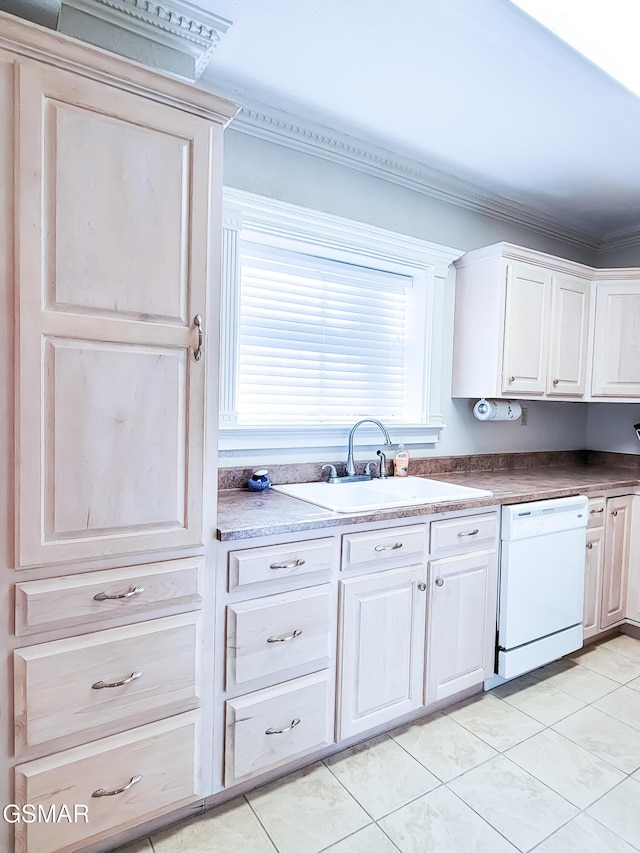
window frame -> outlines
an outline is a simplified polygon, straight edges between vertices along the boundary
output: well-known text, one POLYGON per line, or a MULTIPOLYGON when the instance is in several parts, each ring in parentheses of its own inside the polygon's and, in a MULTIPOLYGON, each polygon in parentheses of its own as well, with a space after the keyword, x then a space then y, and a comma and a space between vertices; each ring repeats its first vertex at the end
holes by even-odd
MULTIPOLYGON (((436 445, 445 426, 441 409, 443 355, 442 346, 445 306, 445 290, 452 262, 462 255, 462 251, 328 214, 235 189, 225 188, 223 199, 222 281, 221 294, 221 344, 219 449, 222 456, 237 456, 257 451, 272 451, 272 456, 282 456, 285 452, 343 448, 352 423, 250 425, 238 423, 235 408, 239 314, 239 244, 242 239, 297 251, 316 252, 320 248, 326 257, 351 263, 380 264, 380 268, 411 273, 417 286, 424 287, 424 316, 421 325, 429 345, 425 346, 422 387, 415 389, 420 398, 420 417, 411 423, 394 423, 390 425, 393 440, 411 446, 436 445)), ((376 428, 362 427, 361 442, 376 445, 379 436, 376 428)))

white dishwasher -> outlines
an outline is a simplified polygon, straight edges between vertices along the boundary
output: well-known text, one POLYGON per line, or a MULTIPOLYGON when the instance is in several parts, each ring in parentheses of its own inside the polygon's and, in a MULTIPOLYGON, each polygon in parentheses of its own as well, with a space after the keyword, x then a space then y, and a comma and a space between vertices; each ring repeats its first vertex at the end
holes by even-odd
POLYGON ((569 497, 502 507, 496 675, 484 684, 487 689, 552 661, 582 647, 586 531, 588 499, 584 496, 569 497))

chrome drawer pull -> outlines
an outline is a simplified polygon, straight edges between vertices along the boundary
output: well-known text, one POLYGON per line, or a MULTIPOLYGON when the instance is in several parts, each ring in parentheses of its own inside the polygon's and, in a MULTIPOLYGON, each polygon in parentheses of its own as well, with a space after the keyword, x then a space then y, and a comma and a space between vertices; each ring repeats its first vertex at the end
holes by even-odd
POLYGON ((281 729, 276 729, 270 728, 265 731, 265 735, 270 735, 281 734, 291 730, 298 725, 302 721, 298 718, 296 718, 291 721, 291 723, 288 727, 281 729))
POLYGON ((377 552, 391 550, 395 550, 399 549, 403 547, 403 543, 399 542, 394 543, 396 544, 390 545, 376 545, 374 550, 377 552))
POLYGON ((102 787, 93 792, 91 796, 94 798, 109 796, 114 796, 122 793, 128 790, 138 783, 143 779, 142 775, 136 775, 131 778, 130 782, 121 788, 110 791, 108 791, 102 787))
POLYGON ((103 681, 98 681, 92 685, 92 689, 96 689, 112 688, 122 686, 127 684, 142 677, 143 673, 140 671, 134 671, 129 677, 117 682, 111 683, 106 683, 103 681))
POLYGON ((270 569, 276 570, 279 569, 286 569, 299 567, 305 564, 306 561, 303 559, 297 559, 286 562, 280 563, 274 563, 270 565, 270 569))
POLYGON ((612 510, 611 515, 615 517, 617 517, 618 513, 618 510, 612 510))
POLYGON ((468 532, 458 532, 457 536, 460 537, 473 536, 478 534, 480 529, 476 528, 468 532))
POLYGON ((593 544, 594 543, 590 542, 586 544, 587 549, 592 550, 593 546, 593 544))
POLYGON ((99 601, 111 600, 126 599, 144 593, 145 589, 142 587, 129 588, 129 591, 125 593, 111 595, 104 592, 99 593, 94 596, 94 600, 99 601))
POLYGON ((279 643, 288 641, 298 637, 302 634, 302 629, 295 629, 293 632, 287 635, 274 636, 267 638, 267 643, 279 643))
POLYGON ((598 509, 594 509, 590 510, 590 512, 591 514, 602 513, 604 512, 604 508, 602 507, 598 509))
POLYGON ((444 579, 440 578, 437 578, 435 582, 435 583, 438 587, 442 587, 444 584, 444 579))

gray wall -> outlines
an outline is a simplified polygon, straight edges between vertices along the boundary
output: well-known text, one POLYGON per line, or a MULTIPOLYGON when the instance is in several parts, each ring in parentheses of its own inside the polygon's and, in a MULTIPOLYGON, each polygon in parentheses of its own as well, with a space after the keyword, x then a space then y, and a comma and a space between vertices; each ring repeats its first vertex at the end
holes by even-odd
MULTIPOLYGON (((473 212, 352 169, 229 129, 225 136, 224 185, 352 219, 467 251, 504 240, 596 266, 596 258, 590 253, 515 225, 473 212)), ((528 402, 528 425, 523 427, 518 423, 480 423, 471 414, 473 401, 449 399, 447 390, 450 386, 453 332, 453 286, 449 289, 446 310, 442 409, 447 427, 437 448, 411 449, 413 455, 420 456, 542 450, 578 449, 593 445, 594 449, 615 449, 606 445, 619 442, 630 452, 635 452, 634 439, 623 439, 627 425, 640 420, 636 407, 608 404, 606 417, 589 416, 590 405, 578 403, 528 402)), ((255 464, 268 461, 262 452, 255 464)), ((308 457, 316 461, 317 450, 308 457)))
POLYGON ((587 442, 590 449, 625 453, 640 454, 640 443, 633 429, 633 425, 640 422, 640 404, 591 403, 587 408, 587 442))

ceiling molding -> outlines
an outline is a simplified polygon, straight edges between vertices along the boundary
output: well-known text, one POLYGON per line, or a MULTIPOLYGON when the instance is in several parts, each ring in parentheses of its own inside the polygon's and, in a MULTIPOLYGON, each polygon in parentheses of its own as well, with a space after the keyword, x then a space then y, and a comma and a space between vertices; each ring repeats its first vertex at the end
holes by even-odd
POLYGON ((61 0, 58 27, 59 31, 152 66, 195 80, 201 75, 222 35, 230 28, 232 22, 182 0, 163 0, 159 3, 152 0, 61 0))
POLYGON ((500 220, 521 225, 544 235, 590 251, 597 251, 602 241, 594 234, 576 229, 557 219, 543 215, 525 206, 484 191, 462 180, 361 140, 270 107, 246 105, 229 126, 233 129, 353 168, 433 197, 500 220))
POLYGON ((604 237, 601 241, 597 249, 597 254, 602 254, 621 249, 630 248, 640 246, 640 226, 634 226, 616 232, 612 232, 604 237))

